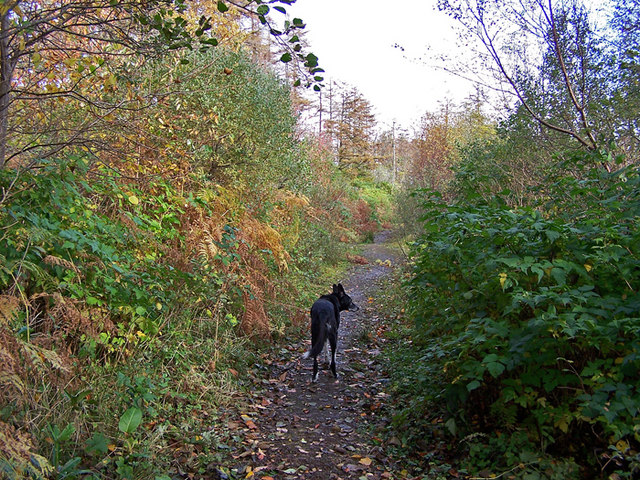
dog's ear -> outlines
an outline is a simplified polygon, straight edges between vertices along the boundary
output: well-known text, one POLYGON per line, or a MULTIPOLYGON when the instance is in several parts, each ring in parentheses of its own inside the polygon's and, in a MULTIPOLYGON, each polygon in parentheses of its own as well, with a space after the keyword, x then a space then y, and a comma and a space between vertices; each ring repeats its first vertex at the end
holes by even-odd
POLYGON ((338 284, 338 289, 343 293, 345 293, 345 290, 341 283, 338 284))

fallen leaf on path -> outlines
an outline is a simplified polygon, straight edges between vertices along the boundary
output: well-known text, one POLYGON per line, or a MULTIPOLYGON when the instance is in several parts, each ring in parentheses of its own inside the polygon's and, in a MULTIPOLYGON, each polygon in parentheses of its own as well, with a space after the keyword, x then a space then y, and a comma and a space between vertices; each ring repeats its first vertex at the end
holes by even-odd
POLYGON ((372 463, 372 462, 371 458, 367 457, 366 457, 359 459, 359 463, 360 463, 366 466, 370 466, 372 463))
POLYGON ((251 419, 248 415, 241 415, 241 417, 247 427, 248 428, 252 430, 257 430, 258 427, 257 426, 251 419))

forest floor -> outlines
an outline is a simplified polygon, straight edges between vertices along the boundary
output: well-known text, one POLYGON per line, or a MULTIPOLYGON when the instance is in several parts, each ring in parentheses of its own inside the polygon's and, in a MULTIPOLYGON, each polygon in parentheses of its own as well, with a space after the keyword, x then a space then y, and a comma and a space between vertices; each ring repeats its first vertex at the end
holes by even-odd
MULTIPOLYGON (((311 384, 312 359, 298 360, 310 346, 310 338, 294 339, 291 344, 283 345, 276 358, 267 359, 268 370, 255 389, 246 412, 239 412, 231 426, 244 431, 243 452, 232 455, 236 464, 226 473, 218 471, 220 478, 291 479, 314 480, 365 479, 396 479, 392 472, 395 468, 383 453, 382 440, 375 435, 376 428, 384 426, 388 421, 382 412, 387 396, 384 390, 388 379, 381 356, 385 325, 378 297, 383 282, 403 260, 402 252, 389 241, 390 233, 384 232, 377 235, 373 244, 364 245, 361 263, 352 267, 342 282, 346 291, 360 308, 358 312, 342 312, 337 359, 339 380, 333 379, 321 353, 320 375, 317 383, 311 384)), ((328 280, 327 293, 336 281, 328 280)))

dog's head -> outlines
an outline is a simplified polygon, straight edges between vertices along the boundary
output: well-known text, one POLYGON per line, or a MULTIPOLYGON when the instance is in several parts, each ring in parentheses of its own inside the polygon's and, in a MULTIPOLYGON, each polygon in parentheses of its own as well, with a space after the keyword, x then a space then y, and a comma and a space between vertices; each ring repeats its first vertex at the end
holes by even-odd
POLYGON ((341 283, 338 284, 333 286, 333 293, 338 299, 340 307, 340 311, 346 310, 351 311, 356 311, 360 308, 354 303, 349 295, 347 295, 341 283))

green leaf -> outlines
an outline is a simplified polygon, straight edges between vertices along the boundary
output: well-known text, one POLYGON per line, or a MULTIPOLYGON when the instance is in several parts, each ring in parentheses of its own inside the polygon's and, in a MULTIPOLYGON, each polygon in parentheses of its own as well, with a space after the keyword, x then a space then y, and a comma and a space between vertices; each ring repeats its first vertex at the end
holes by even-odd
POLYGON ((314 53, 309 53, 306 57, 307 66, 310 68, 316 67, 318 64, 318 57, 313 54, 314 53))
POLYGON ((558 232, 551 230, 546 230, 545 233, 550 243, 552 243, 556 240, 561 237, 561 234, 558 232))
POLYGON ((467 390, 470 392, 480 387, 481 383, 477 380, 473 380, 467 384, 467 390))
POLYGON ((217 4, 217 9, 222 13, 223 13, 229 10, 229 7, 222 1, 218 1, 217 4))
POLYGON ((502 363, 496 362, 492 362, 487 364, 487 369, 491 375, 495 378, 496 378, 504 372, 505 368, 505 367, 502 363))
POLYGON ((554 267, 551 272, 551 276, 554 278, 558 285, 559 286, 564 286, 566 283, 566 274, 567 272, 562 268, 554 267))
POLYGON ((445 426, 449 431, 452 435, 456 435, 457 429, 455 418, 451 417, 452 418, 449 418, 445 424, 445 426))
POLYGON ((497 354, 492 353, 485 356, 482 362, 483 363, 489 363, 496 362, 498 359, 499 358, 497 354))
POLYGON ((256 13, 259 15, 263 16, 269 13, 270 9, 267 5, 261 5, 256 9, 256 13))
POLYGON ((124 433, 131 433, 135 431, 141 423, 142 419, 142 411, 136 407, 132 407, 126 410, 120 419, 118 429, 124 433))
POLYGON ((101 301, 97 298, 92 296, 88 296, 86 300, 87 305, 93 306, 94 305, 98 305, 100 302, 101 301))
POLYGON ((91 438, 87 440, 85 450, 88 454, 93 455, 105 455, 108 451, 108 440, 102 433, 96 432, 91 438))
POLYGON ((281 62, 286 63, 290 62, 292 59, 292 57, 290 53, 287 52, 283 54, 280 59, 281 62))
POLYGON ((73 424, 68 424, 63 430, 57 437, 56 440, 59 442, 64 442, 68 441, 73 433, 75 433, 75 428, 73 424))

